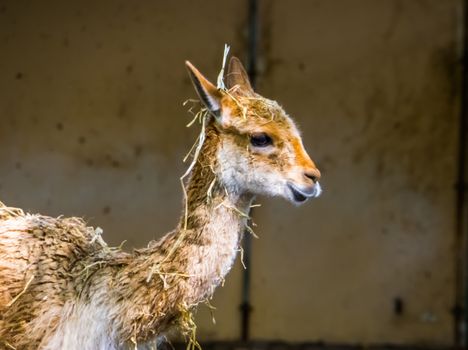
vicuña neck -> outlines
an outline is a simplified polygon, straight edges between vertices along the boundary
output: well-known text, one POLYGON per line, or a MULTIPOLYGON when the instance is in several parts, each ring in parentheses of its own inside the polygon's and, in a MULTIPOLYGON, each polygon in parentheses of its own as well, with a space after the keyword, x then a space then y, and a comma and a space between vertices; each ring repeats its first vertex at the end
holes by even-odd
POLYGON ((218 168, 218 152, 221 142, 217 129, 212 125, 208 125, 206 131, 206 140, 187 186, 187 219, 182 215, 176 234, 185 236, 179 253, 187 256, 186 273, 191 276, 191 284, 187 302, 191 304, 195 304, 211 295, 216 287, 223 281, 224 277, 229 271, 240 248, 240 240, 245 229, 253 196, 231 192, 229 188, 224 187, 216 175, 218 168))
POLYGON ((226 189, 216 176, 218 165, 218 152, 221 140, 218 132, 213 125, 207 125, 206 130, 206 139, 186 187, 187 191, 187 219, 183 213, 177 228, 157 242, 153 242, 146 248, 139 250, 130 263, 116 277, 128 303, 127 317, 116 321, 124 326, 119 338, 127 340, 133 337, 141 341, 162 332, 187 309, 211 297, 216 287, 220 284, 233 265, 237 253, 240 249, 240 241, 247 224, 248 214, 253 196, 233 193, 226 189), (133 334, 128 333, 127 329, 133 330, 133 334))

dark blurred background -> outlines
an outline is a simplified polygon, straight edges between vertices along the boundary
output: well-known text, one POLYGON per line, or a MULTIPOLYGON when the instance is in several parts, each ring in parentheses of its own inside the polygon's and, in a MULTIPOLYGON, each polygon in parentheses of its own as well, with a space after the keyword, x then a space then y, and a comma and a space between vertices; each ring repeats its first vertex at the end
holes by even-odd
POLYGON ((247 64, 255 77, 258 92, 281 103, 300 125, 308 152, 322 170, 324 193, 320 199, 297 208, 279 199, 259 199, 263 206, 254 210, 259 240, 253 241, 250 272, 251 282, 245 290, 243 270, 239 261, 214 299, 216 325, 212 324, 209 310, 201 305, 197 318, 200 343, 239 341, 244 327, 239 306, 246 302, 250 307, 247 341, 262 343, 373 345, 392 344, 404 347, 451 347, 466 340, 463 306, 466 221, 466 182, 465 94, 462 63, 465 41, 463 0, 301 0, 57 1, 0 1, 0 201, 29 211, 52 215, 82 216, 104 230, 104 238, 114 246, 126 239, 126 249, 142 246, 173 228, 183 207, 179 178, 187 165, 181 161, 195 139, 198 131, 184 127, 191 118, 181 102, 195 96, 183 62, 188 58, 214 82, 221 65, 224 42, 247 64))

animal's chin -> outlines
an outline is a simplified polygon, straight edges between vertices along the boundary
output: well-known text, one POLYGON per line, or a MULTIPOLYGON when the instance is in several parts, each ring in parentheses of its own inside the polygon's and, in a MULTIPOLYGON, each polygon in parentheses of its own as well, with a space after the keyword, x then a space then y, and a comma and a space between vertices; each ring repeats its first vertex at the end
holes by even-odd
POLYGON ((287 186, 290 194, 288 197, 289 200, 295 204, 302 204, 306 202, 309 198, 314 198, 319 197, 322 191, 319 183, 316 183, 312 189, 304 190, 301 189, 291 183, 288 183, 287 186))

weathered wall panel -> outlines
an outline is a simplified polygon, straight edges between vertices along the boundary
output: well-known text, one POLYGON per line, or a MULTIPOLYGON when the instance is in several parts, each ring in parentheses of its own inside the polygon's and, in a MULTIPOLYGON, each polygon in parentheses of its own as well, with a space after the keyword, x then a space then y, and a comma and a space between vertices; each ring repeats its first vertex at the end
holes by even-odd
POLYGON ((458 115, 457 84, 457 25, 460 1, 288 1, 264 2, 263 14, 266 43, 264 61, 265 71, 259 85, 260 92, 278 99, 302 127, 306 146, 322 170, 324 193, 322 198, 299 209, 293 208, 282 202, 268 202, 256 212, 261 240, 254 246, 253 331, 255 338, 305 339, 344 342, 385 343, 433 343, 450 344, 453 340, 453 318, 451 311, 455 302, 454 223, 458 115), (393 311, 396 298, 403 301, 403 311, 400 316, 393 311))

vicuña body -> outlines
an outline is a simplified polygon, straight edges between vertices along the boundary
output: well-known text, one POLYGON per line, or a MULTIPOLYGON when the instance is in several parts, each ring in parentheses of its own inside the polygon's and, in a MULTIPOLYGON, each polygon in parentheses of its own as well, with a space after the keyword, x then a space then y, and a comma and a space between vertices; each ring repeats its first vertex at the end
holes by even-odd
POLYGON ((102 350, 133 348, 156 341, 174 327, 189 322, 184 315, 197 304, 209 298, 231 268, 237 254, 251 204, 255 195, 281 196, 296 204, 320 194, 319 171, 304 149, 300 135, 294 123, 276 102, 264 98, 254 92, 239 60, 232 57, 226 77, 226 90, 218 89, 187 61, 187 67, 199 97, 210 114, 206 117, 205 140, 186 186, 187 194, 186 200, 187 216, 183 215, 177 227, 158 241, 150 242, 147 247, 130 253, 107 247, 96 231, 77 218, 54 218, 38 215, 30 215, 4 206, 0 208, 0 347, 15 349, 33 349, 102 350))

